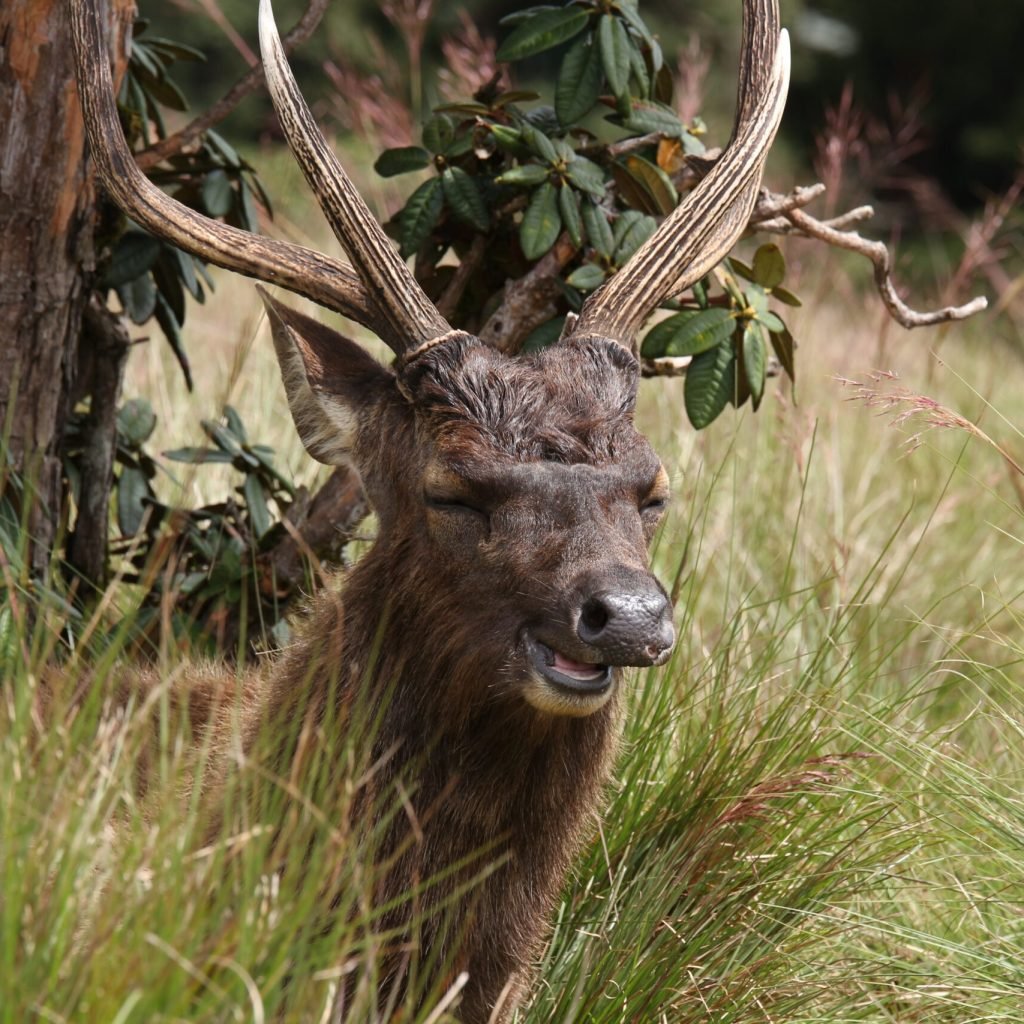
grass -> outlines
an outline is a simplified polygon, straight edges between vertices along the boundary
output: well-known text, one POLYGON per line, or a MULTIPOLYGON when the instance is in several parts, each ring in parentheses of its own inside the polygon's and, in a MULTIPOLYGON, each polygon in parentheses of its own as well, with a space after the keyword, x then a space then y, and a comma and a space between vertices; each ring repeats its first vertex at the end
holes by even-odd
MULTIPOLYGON (((640 418, 674 475, 675 503, 654 552, 659 572, 675 595, 681 639, 671 664, 633 677, 628 735, 598 830, 567 884, 524 1022, 932 1022, 1019 1021, 1024 992, 1024 745, 1022 517, 1011 472, 998 452, 969 432, 935 426, 909 455, 902 442, 915 431, 852 401, 833 375, 862 380, 880 362, 898 367, 906 384, 976 422, 1010 453, 1022 449, 1012 421, 1024 376, 1018 359, 991 341, 985 322, 905 338, 883 329, 873 299, 826 290, 827 301, 798 315, 800 398, 772 392, 759 415, 730 415, 698 437, 685 426, 679 382, 645 383, 640 418), (944 363, 930 353, 941 340, 944 363)), ((0 1021, 327 1021, 340 978, 364 978, 350 1020, 374 1019, 388 1009, 373 1004, 372 858, 348 829, 347 802, 328 781, 343 767, 357 780, 358 758, 341 737, 327 735, 301 780, 261 780, 258 762, 239 763, 231 775, 224 824, 211 836, 199 803, 180 797, 186 773, 212 771, 205 752, 196 767, 183 732, 158 714, 166 689, 116 727, 105 714, 104 697, 120 662, 116 627, 107 637, 86 704, 75 718, 41 722, 32 710, 60 609, 44 610, 30 629, 22 606, 7 605, 0 649, 0 1021), (136 795, 140 752, 150 747, 159 721, 146 801, 136 795), (325 885, 351 913, 324 918, 325 885), (274 844, 268 825, 285 820, 285 838, 274 844)), ((251 285, 221 276, 215 303, 191 315, 189 347, 202 370, 196 395, 186 396, 161 344, 141 345, 129 369, 127 394, 147 393, 160 416, 159 448, 198 442, 197 420, 233 401, 255 437, 273 444, 301 482, 315 474, 290 425, 251 285)), ((185 502, 222 494, 226 479, 204 472, 181 482, 185 502)), ((446 992, 419 1021, 445 1020, 446 992)))

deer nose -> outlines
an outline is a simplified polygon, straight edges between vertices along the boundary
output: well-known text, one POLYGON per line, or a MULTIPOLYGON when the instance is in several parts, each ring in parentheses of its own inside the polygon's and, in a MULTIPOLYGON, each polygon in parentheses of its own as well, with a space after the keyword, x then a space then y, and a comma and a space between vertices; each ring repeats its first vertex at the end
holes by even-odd
POLYGON ((675 637, 669 601, 653 577, 647 577, 628 586, 620 586, 604 589, 585 597, 580 606, 576 629, 579 639, 598 652, 603 660, 609 664, 633 666, 647 666, 660 663, 672 648, 675 637))

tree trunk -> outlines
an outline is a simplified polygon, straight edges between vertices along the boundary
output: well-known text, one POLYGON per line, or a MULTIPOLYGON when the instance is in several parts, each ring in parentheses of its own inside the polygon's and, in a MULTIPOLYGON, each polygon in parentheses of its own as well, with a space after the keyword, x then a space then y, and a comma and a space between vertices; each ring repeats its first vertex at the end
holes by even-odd
MULTIPOLYGON (((32 495, 27 513, 30 536, 30 564, 35 573, 45 573, 64 512, 60 449, 62 432, 76 389, 75 376, 82 357, 83 322, 95 263, 93 236, 96 202, 73 74, 65 0, 4 0, 0 7, 0 425, 9 455, 7 468, 0 459, 0 482, 12 471, 22 478, 32 495)), ((135 0, 105 0, 117 82, 125 67, 135 0)))

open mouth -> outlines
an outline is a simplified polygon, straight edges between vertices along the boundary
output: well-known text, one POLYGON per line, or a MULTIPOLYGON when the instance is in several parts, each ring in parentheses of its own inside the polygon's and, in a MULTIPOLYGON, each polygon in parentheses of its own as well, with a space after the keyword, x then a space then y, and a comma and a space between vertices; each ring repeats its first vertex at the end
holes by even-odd
POLYGON ((606 664, 582 662, 572 659, 531 636, 527 644, 531 664, 543 678, 557 688, 579 696, 592 697, 603 695, 612 684, 612 667, 606 664))

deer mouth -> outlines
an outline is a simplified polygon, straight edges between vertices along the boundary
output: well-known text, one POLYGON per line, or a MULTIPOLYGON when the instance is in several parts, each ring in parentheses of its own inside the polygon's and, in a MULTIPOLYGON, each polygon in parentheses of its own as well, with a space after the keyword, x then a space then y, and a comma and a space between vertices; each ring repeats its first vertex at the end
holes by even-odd
POLYGON ((589 714, 603 705, 611 693, 613 678, 612 665, 588 662, 574 659, 532 636, 526 636, 527 657, 536 677, 527 690, 527 700, 542 710, 555 713, 573 715, 589 714))

